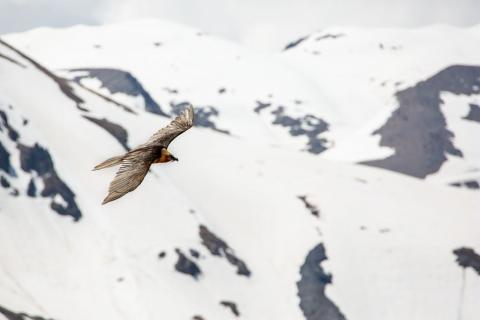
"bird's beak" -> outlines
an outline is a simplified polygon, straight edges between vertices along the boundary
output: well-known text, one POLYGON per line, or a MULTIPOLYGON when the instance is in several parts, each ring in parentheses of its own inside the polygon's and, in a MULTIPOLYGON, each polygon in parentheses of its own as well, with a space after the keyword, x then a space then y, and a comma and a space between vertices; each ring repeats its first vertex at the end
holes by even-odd
POLYGON ((171 156, 172 161, 178 161, 178 158, 177 158, 173 156, 171 156))

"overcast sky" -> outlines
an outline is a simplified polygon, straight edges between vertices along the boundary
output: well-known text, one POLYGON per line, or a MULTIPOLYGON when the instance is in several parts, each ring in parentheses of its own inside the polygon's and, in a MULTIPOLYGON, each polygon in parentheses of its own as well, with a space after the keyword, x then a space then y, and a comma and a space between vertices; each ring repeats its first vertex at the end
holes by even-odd
POLYGON ((448 24, 460 26, 468 26, 480 23, 480 0, 0 0, 0 34, 27 30, 35 27, 44 26, 62 27, 77 24, 99 24, 145 17, 156 17, 181 22, 253 47, 266 48, 282 46, 287 42, 300 36, 328 26, 346 26, 413 27, 432 24, 448 24))

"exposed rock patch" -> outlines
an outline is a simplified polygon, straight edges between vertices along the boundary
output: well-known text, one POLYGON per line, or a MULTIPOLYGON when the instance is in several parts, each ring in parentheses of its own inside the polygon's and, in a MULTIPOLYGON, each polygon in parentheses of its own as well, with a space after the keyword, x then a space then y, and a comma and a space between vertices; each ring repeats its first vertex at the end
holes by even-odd
POLYGON ((309 114, 299 117, 294 117, 287 115, 283 106, 279 106, 277 109, 271 112, 275 117, 273 124, 287 128, 291 136, 304 136, 308 138, 307 151, 314 154, 319 154, 327 149, 326 145, 329 142, 325 139, 320 137, 320 134, 328 130, 329 126, 327 122, 313 115, 309 114))
POLYGON ((191 256, 197 259, 200 258, 200 254, 197 250, 193 249, 190 249, 189 251, 191 256))
POLYGON ((20 162, 22 170, 28 173, 35 172, 40 179, 42 179, 44 187, 40 194, 43 197, 51 198, 50 208, 61 215, 68 215, 72 217, 77 221, 81 218, 81 213, 75 201, 75 195, 72 191, 60 178, 55 170, 53 161, 48 151, 37 144, 31 147, 22 144, 18 144, 17 147, 20 152, 20 162), (66 204, 55 202, 58 195, 66 204))
POLYGON ((106 88, 111 94, 122 93, 132 96, 140 96, 144 99, 145 105, 145 110, 149 112, 163 116, 168 116, 144 88, 140 82, 130 73, 126 71, 116 69, 100 68, 86 68, 82 69, 73 69, 69 71, 81 71, 86 73, 86 75, 75 76, 73 80, 80 83, 82 79, 89 78, 94 78, 98 80, 102 83, 102 88, 106 88))
POLYGON ((12 175, 14 171, 11 165, 10 158, 10 154, 0 141, 0 170, 10 175, 12 175))
POLYGON ((263 109, 265 109, 271 106, 273 104, 269 103, 265 103, 261 101, 257 100, 256 102, 257 106, 254 109, 254 113, 255 111, 258 115, 263 109))
POLYGON ((476 122, 480 122, 480 106, 479 106, 475 104, 470 104, 469 107, 469 113, 464 118, 464 119, 476 122))
POLYGON ((184 254, 182 253, 180 249, 175 250, 178 256, 178 259, 175 265, 175 268, 178 272, 190 275, 191 276, 195 279, 197 279, 201 273, 201 271, 198 265, 184 254))
POLYGON ((314 216, 318 218, 319 216, 320 218, 320 211, 317 206, 316 206, 307 200, 307 198, 305 195, 301 195, 296 197, 301 200, 305 206, 306 209, 314 216))
POLYGON ((26 68, 26 66, 14 59, 4 54, 0 53, 0 58, 2 58, 20 67, 25 68, 26 68))
POLYGON ((8 189, 11 185, 7 178, 6 178, 2 175, 0 175, 0 186, 1 186, 6 189, 8 189))
POLYGON ((30 197, 36 197, 37 195, 37 189, 33 178, 31 178, 28 185, 27 190, 27 195, 30 197))
POLYGON ((469 189, 480 189, 480 184, 479 182, 474 180, 472 180, 464 182, 464 185, 469 189))
POLYGON ((211 254, 216 256, 225 257, 230 264, 236 266, 237 270, 237 274, 249 277, 251 273, 246 264, 240 259, 239 259, 225 241, 218 237, 214 234, 206 227, 204 225, 200 225, 199 232, 200 237, 204 246, 208 249, 211 254))
POLYGON ((477 274, 480 275, 480 255, 476 253, 473 249, 465 247, 460 248, 456 249, 452 252, 457 256, 456 261, 461 267, 466 268, 471 268, 476 271, 477 274))
POLYGON ((15 197, 19 196, 19 192, 18 189, 14 188, 12 188, 10 194, 11 196, 15 197))
POLYGON ((297 46, 304 41, 308 39, 308 36, 306 36, 298 39, 287 44, 285 48, 284 47, 284 51, 287 50, 291 49, 297 46))
POLYGON ((319 41, 329 39, 335 39, 346 36, 344 35, 346 34, 326 34, 319 36, 315 38, 315 41, 319 41))
MULTIPOLYGON (((99 97, 104 100, 113 104, 127 112, 134 114, 138 114, 133 109, 129 107, 124 104, 119 102, 96 91, 83 85, 81 82, 77 82, 77 85, 84 89, 85 90, 99 97)), ((89 110, 85 108, 81 107, 77 107, 82 111, 87 112, 89 112, 89 110)))
POLYGON ((229 301, 220 301, 220 304, 225 307, 229 309, 236 317, 239 317, 240 315, 240 313, 236 304, 236 303, 229 301))
POLYGON ((325 291, 326 286, 332 283, 332 276, 324 271, 321 265, 321 262, 327 259, 323 244, 319 244, 309 252, 300 270, 301 278, 297 283, 298 293, 300 300, 300 307, 306 319, 307 320, 345 320, 345 317, 337 306, 326 296, 325 291))
POLYGON ((440 96, 441 92, 449 92, 459 95, 472 95, 480 92, 480 67, 474 66, 455 65, 447 68, 427 79, 411 87, 396 93, 399 106, 392 114, 383 126, 372 133, 380 136, 380 146, 389 147, 395 150, 394 154, 384 159, 362 162, 364 164, 394 171, 420 178, 424 178, 428 175, 437 172, 447 159, 447 154, 459 157, 463 156, 462 151, 454 146, 452 139, 454 135, 447 127, 445 118, 440 108, 442 101, 440 96))
MULTIPOLYGON (((51 209, 61 215, 69 215, 73 217, 76 222, 80 219, 81 213, 75 201, 75 195, 67 185, 60 178, 55 170, 53 161, 48 151, 37 144, 33 146, 28 146, 23 144, 18 141, 20 136, 16 130, 10 124, 6 113, 0 110, 0 131, 7 130, 9 139, 15 143, 19 153, 20 166, 22 170, 31 175, 27 190, 27 196, 32 197, 37 197, 37 189, 34 180, 34 173, 43 183, 43 188, 39 195, 51 199, 50 204, 51 209)), ((13 177, 17 176, 10 162, 10 155, 0 142, 0 170, 13 177)), ((15 196, 19 196, 19 190, 13 187, 10 195, 15 196)), ((8 182, 9 186, 12 184, 8 182)))
POLYGON ((4 128, 7 130, 9 138, 13 141, 17 141, 19 137, 19 135, 17 131, 9 124, 8 118, 5 112, 1 110, 0 111, 0 130, 1 132, 3 127, 4 128))
POLYGON ((92 117, 83 115, 84 118, 94 123, 102 128, 110 134, 123 146, 126 151, 129 151, 130 149, 127 142, 128 142, 128 132, 121 126, 117 124, 112 122, 105 118, 103 119, 99 119, 92 117))
POLYGON ((164 87, 163 89, 170 94, 177 94, 179 93, 178 89, 171 88, 167 87, 164 87))
POLYGON ((479 181, 475 180, 466 180, 468 181, 463 181, 451 183, 450 185, 456 187, 461 187, 470 189, 474 190, 478 190, 480 189, 480 185, 479 181))
POLYGON ((49 319, 38 316, 32 316, 25 313, 16 313, 1 306, 0 307, 0 314, 4 316, 7 320, 52 320, 54 319, 49 319))

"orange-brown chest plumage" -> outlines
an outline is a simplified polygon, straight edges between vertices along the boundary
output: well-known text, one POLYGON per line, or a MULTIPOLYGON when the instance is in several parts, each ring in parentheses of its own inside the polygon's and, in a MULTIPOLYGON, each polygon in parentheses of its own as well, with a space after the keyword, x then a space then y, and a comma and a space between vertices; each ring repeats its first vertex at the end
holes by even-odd
POLYGON ((172 159, 170 154, 166 148, 162 148, 160 155, 154 162, 155 163, 163 163, 170 162, 172 159))

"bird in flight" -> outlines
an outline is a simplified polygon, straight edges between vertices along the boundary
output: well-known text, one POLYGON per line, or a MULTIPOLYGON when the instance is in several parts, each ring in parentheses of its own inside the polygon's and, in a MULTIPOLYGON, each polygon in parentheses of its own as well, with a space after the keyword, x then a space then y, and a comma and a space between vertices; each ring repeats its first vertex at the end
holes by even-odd
POLYGON ((194 111, 192 106, 190 105, 177 117, 168 125, 158 131, 145 143, 130 151, 123 155, 110 158, 96 166, 93 170, 97 170, 119 165, 120 167, 110 185, 107 197, 103 200, 102 205, 117 199, 134 190, 140 185, 152 164, 157 163, 164 163, 179 160, 167 150, 169 144, 178 136, 193 126, 194 111))

